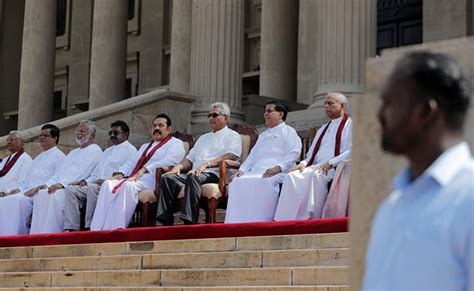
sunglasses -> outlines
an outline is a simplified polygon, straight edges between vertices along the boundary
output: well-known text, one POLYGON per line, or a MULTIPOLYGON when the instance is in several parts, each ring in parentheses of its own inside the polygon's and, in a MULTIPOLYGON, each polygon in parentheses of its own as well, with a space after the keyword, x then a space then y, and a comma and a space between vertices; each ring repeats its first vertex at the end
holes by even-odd
POLYGON ((217 117, 225 114, 214 113, 210 113, 206 116, 209 118, 213 117, 211 118, 217 118, 217 117))

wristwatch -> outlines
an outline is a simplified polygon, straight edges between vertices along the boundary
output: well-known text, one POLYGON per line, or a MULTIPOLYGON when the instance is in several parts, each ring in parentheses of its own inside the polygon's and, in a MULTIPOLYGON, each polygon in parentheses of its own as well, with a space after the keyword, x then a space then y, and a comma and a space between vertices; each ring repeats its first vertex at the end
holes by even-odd
POLYGON ((335 167, 334 166, 331 162, 331 161, 326 162, 328 163, 331 168, 335 167))

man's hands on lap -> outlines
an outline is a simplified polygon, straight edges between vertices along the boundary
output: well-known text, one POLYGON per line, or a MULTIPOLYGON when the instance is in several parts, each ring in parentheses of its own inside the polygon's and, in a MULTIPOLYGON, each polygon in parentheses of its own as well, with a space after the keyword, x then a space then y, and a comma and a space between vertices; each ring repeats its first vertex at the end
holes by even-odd
POLYGON ((319 171, 326 175, 327 175, 328 171, 332 168, 332 165, 328 162, 325 163, 316 168, 315 171, 319 171))
POLYGON ((55 192, 60 189, 62 189, 65 187, 62 184, 58 183, 56 184, 55 184, 51 186, 48 188, 48 192, 49 194, 53 194, 55 192))
POLYGON ((282 171, 280 166, 276 166, 271 168, 270 168, 265 171, 262 176, 264 178, 268 178, 278 174, 278 173, 282 172, 282 171))
POLYGON ((36 195, 43 185, 38 187, 32 188, 30 189, 25 192, 24 195, 28 197, 34 197, 32 196, 36 195))
POLYGON ((9 195, 13 195, 19 193, 20 191, 21 190, 17 188, 15 189, 14 189, 7 193, 5 196, 9 195))
POLYGON ((297 170, 301 172, 302 171, 306 168, 306 165, 303 163, 299 163, 298 165, 294 166, 289 169, 288 169, 287 173, 295 171, 297 171, 297 170))
POLYGON ((208 166, 207 163, 204 163, 202 164, 196 168, 191 170, 189 173, 194 175, 197 176, 201 175, 202 173, 207 167, 208 166))
POLYGON ((169 172, 168 172, 163 175, 166 175, 173 174, 180 175, 180 174, 182 167, 180 164, 175 165, 169 172))

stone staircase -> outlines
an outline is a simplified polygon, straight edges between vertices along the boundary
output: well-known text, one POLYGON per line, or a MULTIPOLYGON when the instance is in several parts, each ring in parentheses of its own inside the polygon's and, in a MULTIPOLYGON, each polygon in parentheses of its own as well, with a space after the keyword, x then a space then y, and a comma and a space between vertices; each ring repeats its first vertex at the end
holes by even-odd
POLYGON ((349 256, 348 233, 326 234, 228 238, 94 244, 82 245, 4 248, 0 248, 0 289, 5 290, 103 290, 109 289, 148 290, 275 290, 306 290, 331 291, 348 290, 349 256))

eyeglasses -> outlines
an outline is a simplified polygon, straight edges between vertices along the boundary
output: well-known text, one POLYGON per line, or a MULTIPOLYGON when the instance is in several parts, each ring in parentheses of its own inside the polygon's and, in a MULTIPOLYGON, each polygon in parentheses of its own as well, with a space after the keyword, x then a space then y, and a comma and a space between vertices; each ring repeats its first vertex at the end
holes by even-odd
POLYGON ((42 138, 46 138, 53 137, 51 135, 47 134, 40 134, 39 137, 42 138))
POLYGON ((271 113, 277 111, 274 109, 267 109, 263 112, 267 113, 271 113))
POLYGON ((217 117, 225 114, 214 113, 210 113, 206 116, 209 118, 213 117, 211 118, 217 118, 217 117))
POLYGON ((109 136, 116 136, 122 133, 122 131, 114 130, 110 130, 108 133, 109 136))

